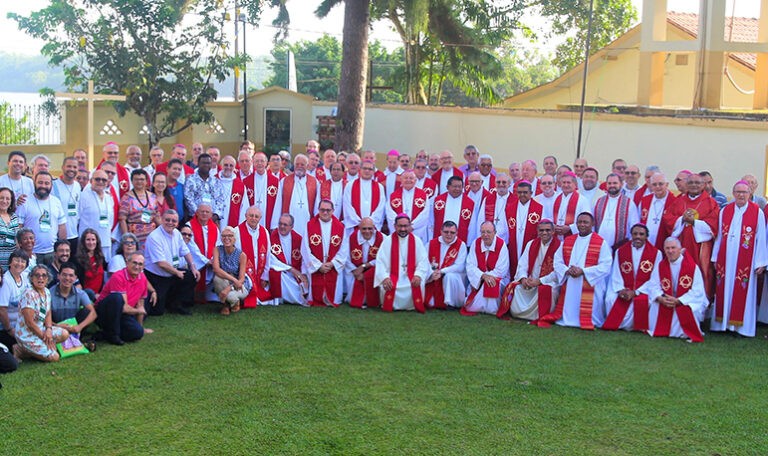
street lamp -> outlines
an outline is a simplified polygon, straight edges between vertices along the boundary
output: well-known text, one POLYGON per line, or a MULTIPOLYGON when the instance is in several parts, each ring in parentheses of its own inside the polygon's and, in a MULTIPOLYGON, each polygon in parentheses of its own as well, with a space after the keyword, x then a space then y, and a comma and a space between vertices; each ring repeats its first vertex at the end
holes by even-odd
POLYGON ((244 13, 240 13, 236 19, 243 22, 243 55, 246 62, 243 67, 243 120, 244 118, 243 134, 244 140, 248 140, 248 131, 247 108, 247 66, 246 35, 246 16, 244 13))

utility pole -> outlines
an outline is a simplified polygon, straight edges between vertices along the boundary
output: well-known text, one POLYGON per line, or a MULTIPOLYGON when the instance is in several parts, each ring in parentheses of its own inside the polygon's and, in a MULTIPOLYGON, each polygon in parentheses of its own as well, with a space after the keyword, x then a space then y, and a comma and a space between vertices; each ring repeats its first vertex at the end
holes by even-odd
POLYGON ((590 54, 592 25, 593 17, 593 10, 594 0, 590 0, 588 23, 585 51, 584 68, 581 99, 580 108, 580 112, 576 158, 581 158, 582 136, 583 122, 585 107, 586 83, 587 83, 589 58, 590 54))

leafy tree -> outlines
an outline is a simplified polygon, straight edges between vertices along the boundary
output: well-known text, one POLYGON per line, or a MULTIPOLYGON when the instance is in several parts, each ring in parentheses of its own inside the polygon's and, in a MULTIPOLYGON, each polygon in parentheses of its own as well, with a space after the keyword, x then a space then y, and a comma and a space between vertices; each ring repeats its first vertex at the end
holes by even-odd
MULTIPOLYGON (((214 115, 206 109, 206 103, 215 100, 216 92, 212 85, 214 80, 223 81, 232 68, 245 63, 245 58, 235 59, 227 54, 224 30, 225 18, 223 1, 218 0, 51 0, 49 6, 26 17, 9 12, 8 17, 16 20, 20 29, 47 42, 41 50, 51 65, 63 67, 66 88, 83 90, 89 79, 93 79, 96 92, 126 94, 126 102, 115 102, 114 106, 120 115, 132 110, 147 123, 150 147, 163 138, 173 136, 192 125, 212 121, 214 115)), ((241 0, 250 22, 258 21, 263 3, 257 0, 241 0)), ((269 0, 266 5, 281 7, 280 18, 285 19, 281 0, 269 0)))
POLYGON ((559 72, 548 57, 540 54, 537 50, 525 50, 519 53, 514 44, 508 43, 503 46, 497 51, 500 55, 500 60, 504 69, 504 77, 495 82, 495 90, 504 98, 526 91, 551 81, 558 77, 559 72))
MULTIPOLYGON (((564 43, 557 47, 554 63, 562 73, 583 62, 584 58, 584 48, 586 41, 589 12, 590 0, 539 0, 541 4, 541 14, 552 21, 549 37, 568 35, 564 43)), ((590 55, 604 47, 627 31, 637 18, 637 12, 630 0, 594 0, 594 7, 590 55)))
POLYGON ((30 126, 29 117, 29 113, 25 112, 21 117, 15 118, 11 111, 11 106, 9 102, 2 102, 0 105, 0 144, 35 144, 36 128, 30 126))

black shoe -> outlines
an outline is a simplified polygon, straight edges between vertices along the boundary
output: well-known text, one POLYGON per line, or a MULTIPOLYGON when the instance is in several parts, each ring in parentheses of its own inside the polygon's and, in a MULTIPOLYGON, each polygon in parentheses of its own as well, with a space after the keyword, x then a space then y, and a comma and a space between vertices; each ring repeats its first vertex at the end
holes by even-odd
POLYGON ((107 342, 113 345, 121 346, 125 344, 125 343, 120 337, 116 336, 112 336, 107 339, 107 342))
POLYGON ((188 315, 186 316, 192 315, 192 312, 186 308, 184 307, 180 307, 176 309, 176 312, 181 315, 188 315))

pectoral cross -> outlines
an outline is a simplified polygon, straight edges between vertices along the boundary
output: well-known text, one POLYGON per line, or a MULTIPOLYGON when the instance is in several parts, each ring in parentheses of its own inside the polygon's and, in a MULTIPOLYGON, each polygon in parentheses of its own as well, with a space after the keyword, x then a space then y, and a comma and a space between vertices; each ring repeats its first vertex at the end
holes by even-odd
POLYGON ((402 264, 402 268, 403 272, 406 272, 407 270, 407 265, 408 267, 407 263, 403 263, 405 264, 402 264))
POLYGON ((496 225, 497 223, 498 225, 498 223, 500 220, 498 216, 494 219, 496 225))
POLYGON ((302 208, 303 208, 303 206, 304 204, 302 200, 300 200, 298 204, 299 207, 302 208))
POLYGON ((655 224, 658 224, 659 222, 659 218, 657 215, 655 218, 654 216, 654 220, 653 218, 655 224))
POLYGON ((257 202, 256 200, 256 204, 260 206, 262 203, 261 199, 260 198, 257 202))

